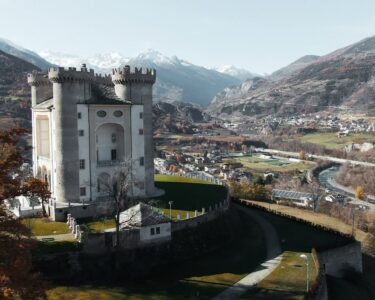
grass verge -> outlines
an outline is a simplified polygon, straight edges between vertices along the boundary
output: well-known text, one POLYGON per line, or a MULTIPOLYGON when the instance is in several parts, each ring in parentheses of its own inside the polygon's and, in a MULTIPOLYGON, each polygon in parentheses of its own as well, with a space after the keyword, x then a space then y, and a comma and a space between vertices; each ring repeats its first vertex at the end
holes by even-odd
POLYGON ((47 218, 26 218, 21 221, 26 227, 28 227, 31 231, 32 235, 37 236, 53 235, 60 234, 65 234, 70 232, 69 228, 67 224, 63 222, 56 222, 52 221, 47 218))

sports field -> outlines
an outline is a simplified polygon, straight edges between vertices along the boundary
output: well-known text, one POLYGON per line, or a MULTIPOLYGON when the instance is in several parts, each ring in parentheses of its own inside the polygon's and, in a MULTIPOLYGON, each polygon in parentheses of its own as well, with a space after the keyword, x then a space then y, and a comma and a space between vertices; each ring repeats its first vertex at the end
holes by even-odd
POLYGON ((239 162, 243 164, 243 166, 251 170, 262 172, 289 172, 295 170, 304 170, 312 168, 314 166, 312 163, 293 161, 287 159, 281 158, 263 158, 257 154, 252 156, 246 156, 236 157, 231 159, 239 162))

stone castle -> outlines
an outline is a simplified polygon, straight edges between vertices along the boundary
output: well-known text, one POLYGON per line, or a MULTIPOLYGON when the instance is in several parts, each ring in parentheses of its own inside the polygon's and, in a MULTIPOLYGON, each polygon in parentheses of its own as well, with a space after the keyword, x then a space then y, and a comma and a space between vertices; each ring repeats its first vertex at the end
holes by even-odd
POLYGON ((49 69, 48 74, 38 73, 28 74, 28 81, 32 91, 33 174, 48 182, 52 196, 47 210, 53 220, 64 219, 69 212, 76 217, 98 215, 98 207, 104 207, 108 197, 102 186, 103 182, 109 182, 123 161, 128 160, 132 161, 131 197, 151 197, 156 191, 154 183, 152 112, 152 88, 156 78, 156 71, 148 68, 145 72, 140 68, 131 69, 128 65, 121 69, 114 69, 112 75, 102 76, 95 74, 93 69, 88 70, 84 64, 81 69, 72 68, 66 69, 58 67, 49 69))

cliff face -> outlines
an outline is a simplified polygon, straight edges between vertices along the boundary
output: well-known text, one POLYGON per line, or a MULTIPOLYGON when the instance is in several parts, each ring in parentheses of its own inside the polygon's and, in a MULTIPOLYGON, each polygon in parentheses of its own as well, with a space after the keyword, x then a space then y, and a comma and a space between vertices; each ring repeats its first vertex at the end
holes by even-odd
POLYGON ((276 72, 268 78, 255 78, 247 81, 240 85, 233 88, 228 88, 215 96, 207 110, 211 114, 226 118, 235 116, 244 117, 270 115, 268 114, 282 115, 315 112, 331 110, 336 111, 344 108, 354 112, 366 112, 370 114, 375 114, 375 37, 372 37, 329 54, 318 58, 314 57, 304 58, 291 65, 280 72, 276 72))

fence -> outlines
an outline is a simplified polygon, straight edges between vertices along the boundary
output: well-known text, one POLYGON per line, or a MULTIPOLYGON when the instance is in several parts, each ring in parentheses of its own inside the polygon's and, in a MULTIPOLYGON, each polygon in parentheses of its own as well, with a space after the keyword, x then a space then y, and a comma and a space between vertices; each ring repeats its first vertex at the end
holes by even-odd
POLYGON ((160 175, 161 174, 168 175, 183 177, 185 177, 194 179, 198 179, 206 181, 210 183, 214 183, 214 184, 226 186, 226 185, 225 181, 222 180, 215 177, 204 172, 186 173, 187 174, 176 173, 169 171, 165 171, 159 170, 160 175))
POLYGON ((80 225, 78 225, 76 219, 69 214, 67 216, 67 223, 71 232, 80 243, 82 241, 82 237, 83 233, 80 227, 80 225))

